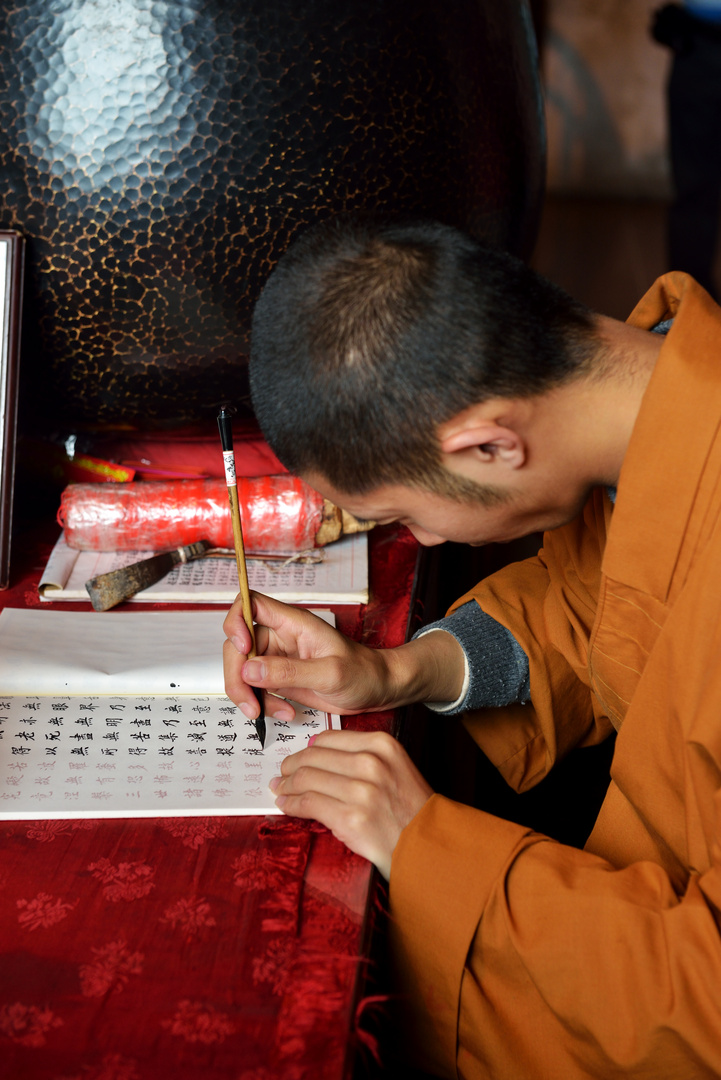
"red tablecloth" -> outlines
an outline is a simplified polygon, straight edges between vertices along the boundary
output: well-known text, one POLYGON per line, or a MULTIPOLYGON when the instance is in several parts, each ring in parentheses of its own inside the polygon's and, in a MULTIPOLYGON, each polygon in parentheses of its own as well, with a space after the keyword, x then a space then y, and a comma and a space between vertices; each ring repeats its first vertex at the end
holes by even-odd
MULTIPOLYGON (((0 824, 0 1078, 38 1080, 342 1080, 357 1052, 367 1052, 362 997, 364 922, 372 894, 372 868, 317 825, 286 818, 209 817, 119 820, 11 822, 0 824)), ((365 607, 335 608, 340 628, 371 645, 398 645, 405 639, 418 546, 407 531, 384 527, 371 535, 371 602, 365 607)), ((14 572, 16 583, 2 598, 2 606, 38 606, 36 584, 51 543, 25 549, 27 565, 14 572)), ((366 728, 391 727, 391 714, 370 714, 350 719, 349 726, 366 728)))

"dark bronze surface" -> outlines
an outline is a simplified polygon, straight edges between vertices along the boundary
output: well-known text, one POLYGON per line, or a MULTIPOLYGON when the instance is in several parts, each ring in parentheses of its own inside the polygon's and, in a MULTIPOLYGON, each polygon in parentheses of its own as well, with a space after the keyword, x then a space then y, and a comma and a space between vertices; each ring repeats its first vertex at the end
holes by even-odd
POLYGON ((515 251, 528 251, 535 232, 543 178, 543 133, 530 18, 524 0, 170 0, 0 0, 0 226, 21 229, 29 239, 24 362, 26 395, 67 423, 87 421, 177 424, 213 415, 221 398, 236 401, 244 394, 249 315, 264 280, 297 229, 339 209, 423 213, 456 223, 515 251))

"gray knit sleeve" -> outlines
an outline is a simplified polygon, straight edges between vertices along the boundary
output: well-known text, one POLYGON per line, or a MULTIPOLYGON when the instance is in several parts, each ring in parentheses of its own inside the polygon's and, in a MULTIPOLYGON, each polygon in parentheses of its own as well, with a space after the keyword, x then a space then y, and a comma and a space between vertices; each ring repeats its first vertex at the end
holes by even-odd
POLYGON ((447 632, 457 639, 463 649, 466 661, 466 677, 460 696, 454 702, 426 703, 433 711, 454 714, 473 709, 527 701, 530 697, 530 674, 527 656, 512 634, 493 618, 487 615, 475 601, 469 601, 448 617, 429 624, 415 634, 414 639, 430 632, 447 632))

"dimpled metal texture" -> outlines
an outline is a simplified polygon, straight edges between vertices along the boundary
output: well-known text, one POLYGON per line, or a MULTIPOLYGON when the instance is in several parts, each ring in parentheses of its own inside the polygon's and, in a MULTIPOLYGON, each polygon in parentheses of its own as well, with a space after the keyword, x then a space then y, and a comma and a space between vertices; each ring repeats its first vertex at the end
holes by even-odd
POLYGON ((334 212, 351 211, 433 215, 518 252, 528 248, 535 232, 543 175, 543 131, 530 18, 523 0, 221 0, 1 0, 0 63, 0 225, 20 229, 28 239, 23 366, 24 402, 67 423, 166 426, 204 420, 222 399, 237 402, 248 396, 245 364, 252 306, 268 274, 298 229, 334 212))

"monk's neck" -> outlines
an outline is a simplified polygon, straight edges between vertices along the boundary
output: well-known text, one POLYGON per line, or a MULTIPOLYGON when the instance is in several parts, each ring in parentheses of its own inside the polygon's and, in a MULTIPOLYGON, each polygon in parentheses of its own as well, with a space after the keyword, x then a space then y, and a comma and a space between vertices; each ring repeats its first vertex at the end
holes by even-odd
POLYGON ((577 393, 585 400, 577 402, 576 415, 589 421, 584 433, 578 433, 587 458, 592 483, 615 487, 618 483, 621 468, 642 403, 664 339, 662 335, 640 329, 604 316, 596 316, 602 352, 599 373, 576 384, 577 393))

